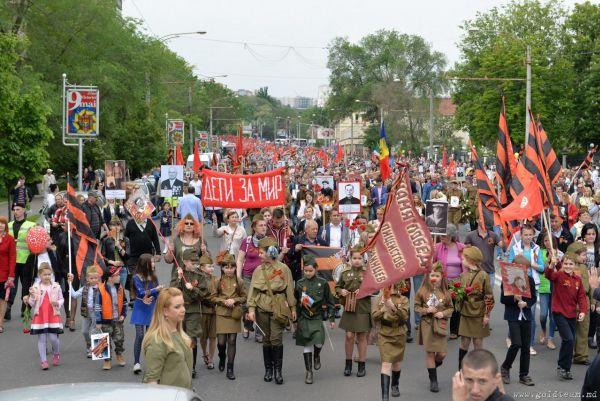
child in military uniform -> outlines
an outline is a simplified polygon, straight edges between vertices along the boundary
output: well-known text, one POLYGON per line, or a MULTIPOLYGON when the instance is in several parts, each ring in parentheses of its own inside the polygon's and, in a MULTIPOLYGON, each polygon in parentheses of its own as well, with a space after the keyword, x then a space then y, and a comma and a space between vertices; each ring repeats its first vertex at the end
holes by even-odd
MULTIPOLYGON (((590 364, 588 358, 589 352, 588 339, 588 335, 590 323, 590 314, 586 311, 580 311, 585 313, 584 320, 576 322, 574 351, 573 360, 573 364, 586 365, 590 364)), ((587 249, 585 244, 581 242, 574 242, 567 247, 567 253, 571 253, 576 255, 577 261, 576 267, 574 273, 581 278, 585 295, 590 306, 594 304, 592 293, 589 283, 589 272, 586 264, 587 256, 587 249)))
POLYGON ((296 345, 305 347, 303 352, 306 371, 305 384, 313 384, 313 348, 314 350, 314 369, 319 370, 321 366, 320 355, 325 339, 325 328, 323 324, 323 309, 327 309, 331 328, 335 328, 335 300, 332 294, 327 280, 316 276, 317 264, 313 255, 305 255, 303 259, 303 269, 304 277, 296 282, 295 291, 298 318, 296 336, 296 345))
POLYGON ((357 377, 363 377, 366 373, 365 366, 367 342, 367 336, 371 328, 371 297, 365 297, 360 299, 356 299, 357 294, 362 281, 365 262, 362 253, 362 247, 354 247, 350 253, 350 269, 343 271, 336 287, 336 291, 341 300, 341 304, 344 305, 344 312, 340 321, 339 327, 346 331, 345 340, 345 349, 346 357, 344 373, 345 376, 350 376, 352 369, 352 357, 355 339, 358 339, 358 366, 357 377))
POLYGON ((426 354, 426 364, 430 380, 430 392, 439 392, 437 378, 437 369, 443 362, 447 353, 447 344, 448 340, 447 335, 448 320, 452 315, 454 309, 446 278, 443 273, 443 267, 440 262, 434 263, 430 272, 415 295, 415 312, 420 314, 421 318, 419 326, 419 344, 424 346, 426 354))
POLYGON ((258 328, 264 334, 263 347, 263 356, 265 368, 264 381, 269 382, 275 379, 276 384, 283 384, 282 369, 283 351, 282 334, 290 319, 296 320, 294 289, 291 271, 285 264, 278 260, 279 252, 276 240, 270 237, 265 237, 258 242, 259 253, 262 263, 253 272, 248 294, 247 302, 249 311, 248 316, 249 321, 255 321, 258 328))
POLYGON ((378 344, 380 352, 381 362, 381 379, 382 401, 389 401, 390 379, 391 375, 392 397, 400 397, 399 384, 400 373, 406 342, 406 322, 409 316, 409 299, 403 295, 408 284, 403 279, 395 284, 390 288, 383 289, 377 300, 373 313, 373 320, 381 323, 378 336, 378 344))
POLYGON ((218 278, 213 276, 214 270, 213 261, 207 252, 200 257, 200 269, 208 285, 208 294, 201 298, 201 303, 202 315, 201 319, 202 331, 200 338, 200 344, 203 354, 204 362, 208 370, 214 369, 214 365, 213 360, 216 348, 217 339, 216 328, 216 318, 213 298, 215 294, 218 278))
POLYGON ((236 353, 236 345, 237 333, 241 332, 242 305, 246 302, 247 295, 243 281, 236 276, 236 261, 234 256, 228 253, 219 262, 221 269, 221 277, 216 286, 215 293, 213 298, 215 306, 216 316, 216 330, 218 341, 219 371, 224 371, 227 360, 227 370, 226 377, 231 380, 235 379, 233 367, 236 353))
POLYGON ((462 256, 462 263, 468 270, 460 274, 460 282, 465 291, 466 295, 459 306, 460 317, 459 330, 459 336, 461 336, 461 342, 459 350, 459 368, 460 370, 462 360, 467 353, 472 340, 474 349, 479 349, 483 348, 483 338, 490 336, 489 321, 490 315, 494 305, 493 290, 490 284, 489 276, 481 267, 483 256, 482 252, 475 246, 471 246, 463 249, 462 256))
POLYGON ((202 332, 202 320, 201 299, 209 294, 209 283, 204 275, 201 273, 199 264, 200 259, 195 249, 190 248, 183 251, 183 257, 184 269, 178 268, 178 278, 176 287, 182 291, 184 300, 184 305, 186 310, 183 325, 185 332, 192 340, 193 363, 192 370, 192 376, 194 379, 196 375, 197 347, 197 338, 201 336, 202 332))

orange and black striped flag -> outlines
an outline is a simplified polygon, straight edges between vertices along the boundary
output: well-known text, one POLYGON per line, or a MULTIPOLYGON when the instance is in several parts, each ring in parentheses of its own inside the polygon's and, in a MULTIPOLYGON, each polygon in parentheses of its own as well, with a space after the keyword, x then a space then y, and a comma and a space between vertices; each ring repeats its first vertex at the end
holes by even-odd
POLYGON ((590 149, 586 158, 582 163, 580 167, 580 170, 586 170, 590 168, 592 164, 594 156, 598 149, 598 145, 597 144, 594 148, 590 149))
POLYGON ((516 172, 517 162, 514 153, 506 119, 505 100, 503 95, 498 127, 497 157, 496 170, 496 174, 500 187, 500 191, 498 195, 501 203, 504 206, 511 202, 512 198, 510 191, 510 186, 513 176, 516 172))
POLYGON ((471 151, 472 159, 475 169, 475 175, 477 186, 477 191, 478 195, 477 199, 478 203, 478 220, 480 227, 492 230, 494 226, 501 226, 501 220, 499 214, 498 214, 502 207, 494 189, 493 185, 486 173, 481 161, 478 157, 475 147, 471 143, 471 151))
POLYGON ((107 271, 100 249, 99 243, 96 239, 91 229, 85 213, 77 199, 75 192, 69 180, 67 181, 67 216, 71 225, 71 238, 75 255, 75 264, 78 276, 81 277, 83 271, 89 266, 96 264, 100 266, 105 273, 107 271))
POLYGON ((540 121, 537 121, 537 133, 538 147, 542 152, 541 159, 546 171, 550 185, 555 185, 562 173, 562 167, 556 154, 540 121))

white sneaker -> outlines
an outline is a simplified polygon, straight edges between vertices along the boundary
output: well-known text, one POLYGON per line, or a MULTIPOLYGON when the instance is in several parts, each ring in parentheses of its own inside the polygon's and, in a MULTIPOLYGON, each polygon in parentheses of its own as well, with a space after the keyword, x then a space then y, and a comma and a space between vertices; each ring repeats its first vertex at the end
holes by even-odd
POLYGON ((87 359, 88 358, 92 358, 92 353, 91 349, 87 349, 86 352, 87 359))
POLYGON ((133 367, 133 373, 135 374, 139 374, 142 370, 140 363, 135 363, 133 367))
POLYGON ((510 338, 506 338, 506 344, 507 348, 510 348, 511 344, 511 340, 510 338))
POLYGON ((532 347, 530 347, 530 355, 537 355, 537 351, 532 347))

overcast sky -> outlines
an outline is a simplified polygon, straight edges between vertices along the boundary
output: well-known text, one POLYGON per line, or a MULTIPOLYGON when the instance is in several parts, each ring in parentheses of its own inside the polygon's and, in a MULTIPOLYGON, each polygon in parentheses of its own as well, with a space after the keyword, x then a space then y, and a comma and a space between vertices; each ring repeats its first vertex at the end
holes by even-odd
MULTIPOLYGON (((266 85, 273 96, 307 96, 316 98, 318 86, 328 83, 327 50, 323 48, 336 36, 346 36, 354 43, 364 36, 381 29, 394 29, 403 33, 421 35, 437 50, 445 54, 451 66, 460 56, 456 46, 461 34, 459 27, 464 20, 474 18, 478 11, 486 11, 493 7, 508 3, 504 0, 279 0, 123 0, 123 15, 145 20, 144 25, 149 34, 159 37, 166 34, 202 30, 208 31, 206 35, 175 38, 168 41, 169 47, 194 66, 196 73, 208 76, 227 75, 216 79, 234 90, 241 89, 253 90, 266 85), (256 44, 280 45, 282 47, 260 46, 256 44), (242 42, 229 43, 219 41, 242 42)), ((567 0, 565 4, 572 5, 576 0, 567 0)))

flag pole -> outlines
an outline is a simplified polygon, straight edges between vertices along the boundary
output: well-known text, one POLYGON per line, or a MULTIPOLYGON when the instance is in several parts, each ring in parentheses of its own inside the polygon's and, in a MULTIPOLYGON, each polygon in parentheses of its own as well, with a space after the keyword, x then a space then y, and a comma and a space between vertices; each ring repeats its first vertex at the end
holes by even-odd
MULTIPOLYGON (((67 214, 67 223, 68 255, 68 260, 69 266, 68 268, 69 274, 72 274, 72 261, 71 238, 71 228, 69 214, 67 214)), ((72 314, 72 298, 70 295, 70 284, 69 286, 69 294, 68 307, 70 318, 72 314)), ((67 210, 69 210, 70 202, 68 194, 67 195, 67 210)), ((67 182, 70 183, 70 177, 68 172, 67 175, 67 182)))

